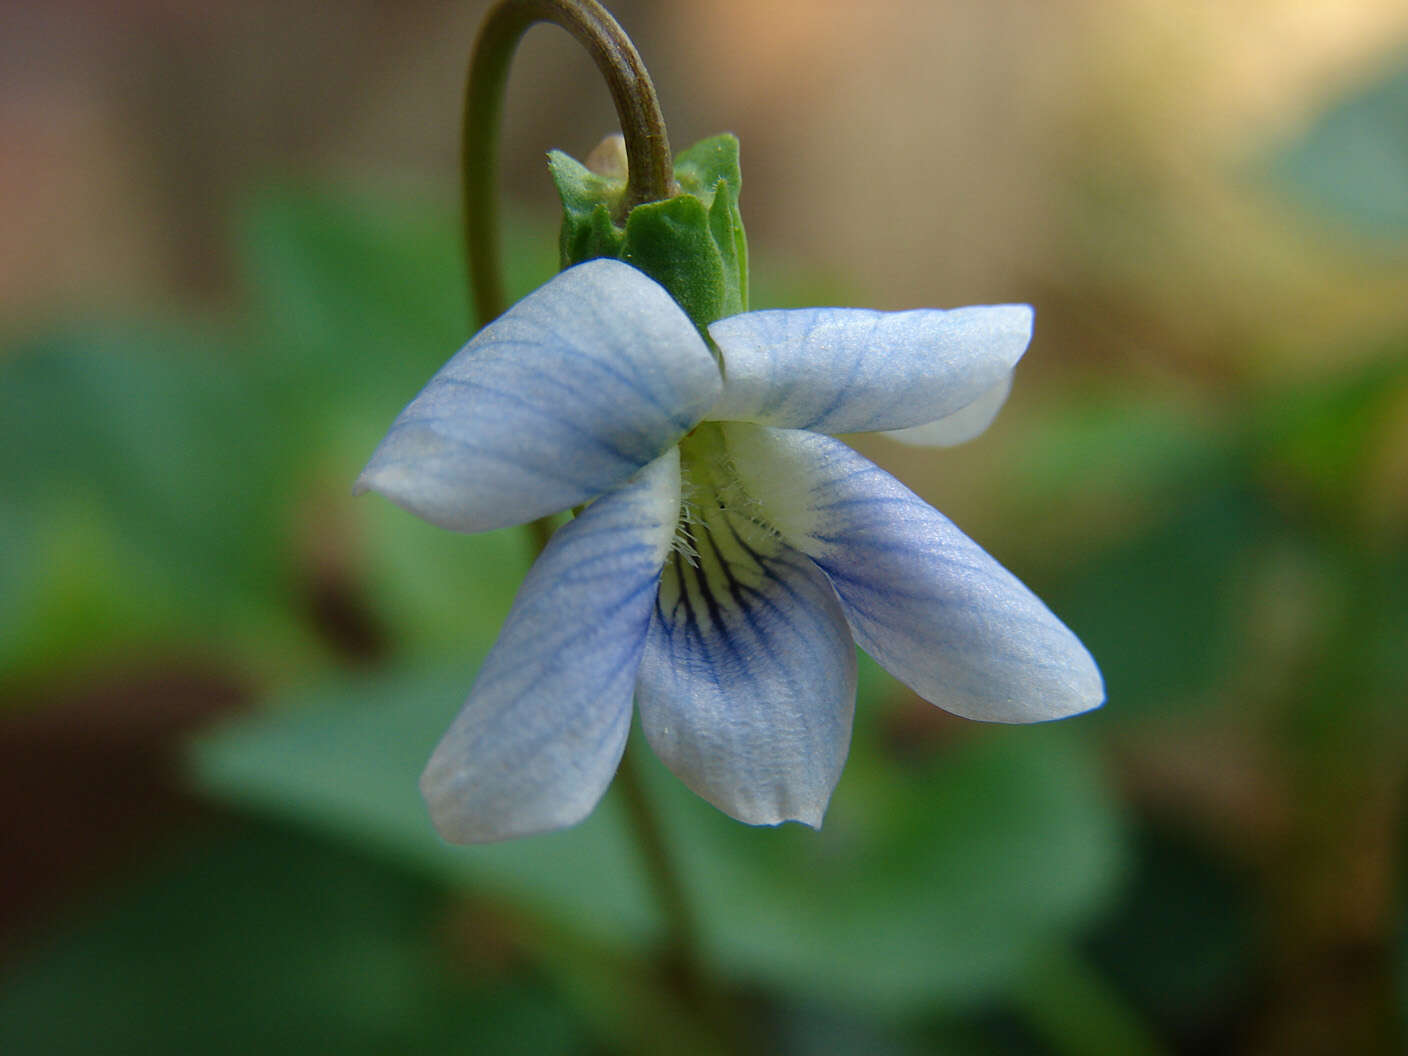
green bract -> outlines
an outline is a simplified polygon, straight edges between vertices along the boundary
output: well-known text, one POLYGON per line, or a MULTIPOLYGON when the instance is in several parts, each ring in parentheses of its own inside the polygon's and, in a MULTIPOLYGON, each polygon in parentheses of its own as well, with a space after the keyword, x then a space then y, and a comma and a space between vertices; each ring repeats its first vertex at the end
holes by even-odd
POLYGON ((722 134, 697 143, 677 156, 674 172, 681 192, 670 199, 640 205, 621 218, 626 176, 598 174, 559 150, 549 153, 549 166, 565 210, 560 239, 562 269, 596 258, 613 257, 626 261, 664 286, 701 330, 713 321, 748 310, 747 244, 738 203, 741 181, 738 140, 731 134, 722 134))

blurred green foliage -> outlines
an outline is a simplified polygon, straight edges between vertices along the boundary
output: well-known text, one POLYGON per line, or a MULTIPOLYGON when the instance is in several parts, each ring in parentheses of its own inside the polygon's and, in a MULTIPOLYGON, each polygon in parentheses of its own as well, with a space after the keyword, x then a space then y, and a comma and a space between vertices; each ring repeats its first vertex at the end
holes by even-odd
POLYGON ((195 333, 131 327, 62 335, 22 345, 4 362, 0 398, 0 447, 16 456, 7 461, 4 486, 11 523, 1 563, 11 633, 0 637, 0 666, 36 670, 137 642, 250 629, 250 622, 279 622, 276 458, 279 437, 257 381, 232 360, 230 343, 195 333), (195 346, 210 358, 201 364, 190 354, 195 346))
MULTIPOLYGON (((907 1008, 988 995, 1019 967, 1032 950, 1079 920, 1109 893, 1119 864, 1119 830, 1103 796, 1092 753, 1065 731, 1047 730, 1026 738, 1009 734, 965 747, 918 771, 864 763, 879 752, 862 734, 829 821, 819 835, 793 826, 777 831, 748 829, 705 807, 657 765, 650 770, 650 784, 701 917, 706 943, 725 971, 742 979, 800 988, 862 1007, 907 1008)), ((430 830, 412 780, 468 690, 468 671, 449 676, 418 674, 303 692, 265 716, 201 745, 196 768, 204 785, 237 801, 341 833, 449 882, 510 899, 604 942, 641 954, 660 929, 651 896, 619 804, 609 800, 586 823, 564 833, 468 850, 446 848, 430 830)))
POLYGON ((1387 64, 1381 74, 1322 114, 1299 140, 1270 159, 1270 171, 1281 184, 1313 212, 1330 221, 1344 224, 1357 234, 1382 241, 1388 247, 1408 236, 1408 59, 1387 64))
POLYGON ((452 948, 434 937, 447 915, 438 889, 344 846, 269 826, 242 823, 167 852, 73 924, 8 982, 0 1002, 0 1052, 52 1056, 104 1053, 296 1054, 324 1052, 432 1054, 463 1051, 469 1038, 475 1053, 567 1053, 580 1051, 581 1024, 543 991, 488 963, 478 981, 455 969, 452 948))
MULTIPOLYGON (((200 739, 188 756, 191 783, 226 822, 153 862, 11 966, 0 1004, 0 1052, 657 1052, 684 1013, 666 975, 652 969, 664 928, 615 793, 577 829, 498 846, 451 849, 432 835, 414 784, 422 764, 469 688, 528 562, 527 542, 515 531, 470 537, 439 532, 375 499, 352 501, 349 483, 395 413, 469 333, 454 227, 445 217, 379 203, 280 190, 256 199, 238 223, 246 303, 239 326, 99 325, 20 341, 0 363, 0 622, 0 673, 33 704, 56 670, 101 673, 115 656, 195 652, 261 686, 257 709, 200 739), (321 576, 369 627, 358 646, 331 635, 308 598, 321 576)), ((865 661, 853 753, 823 830, 749 830, 697 800, 652 760, 644 773, 699 914, 706 961, 730 992, 742 995, 778 1051, 1154 1052, 1145 1021, 1176 1044, 1195 1045, 1246 1000, 1264 937, 1258 875, 1216 848, 1132 814, 1109 773, 1126 737, 1155 721, 1208 722, 1250 685, 1244 722, 1264 725, 1296 788, 1314 789, 1319 759, 1352 800, 1403 743, 1408 677, 1408 563, 1402 508, 1380 503, 1381 456, 1408 401, 1408 335, 1392 335, 1382 349, 1318 383, 1237 393, 1238 414, 1197 414, 1114 388, 1054 402, 1027 423, 1008 501, 1038 539, 1059 539, 1062 517, 1094 517, 1091 544, 1033 559, 1026 573, 1101 660, 1111 697, 1104 716, 1057 728, 918 727, 909 695, 865 661)), ((510 236, 510 290, 521 295, 554 268, 551 236, 510 236)), ((1408 977, 1408 939, 1399 899, 1393 958, 1408 977)), ((1334 855, 1334 831, 1311 828, 1307 840, 1334 855)))

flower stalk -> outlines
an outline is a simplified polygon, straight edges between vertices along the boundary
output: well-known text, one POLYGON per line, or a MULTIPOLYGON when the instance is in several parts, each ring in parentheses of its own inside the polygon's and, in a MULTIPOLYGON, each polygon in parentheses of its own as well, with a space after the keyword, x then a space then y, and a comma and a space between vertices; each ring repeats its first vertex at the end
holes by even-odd
POLYGON ((666 128, 652 81, 632 42, 616 20, 596 0, 505 0, 489 11, 475 45, 466 85, 462 139, 462 207, 471 296, 479 327, 498 317, 508 306, 500 272, 500 235, 495 202, 502 103, 510 64, 518 44, 527 29, 539 22, 549 22, 565 29, 588 50, 608 84, 625 141, 629 176, 622 206, 624 213, 640 204, 670 198, 677 190, 666 128))
MULTIPOLYGON (((633 44, 617 21, 596 0, 502 0, 487 16, 476 41, 466 85, 461 147, 463 224, 471 298, 480 328, 502 315, 507 305, 500 267, 500 233, 495 201, 502 104, 511 60, 524 33, 535 23, 550 22, 565 29, 589 51, 610 90, 625 142, 627 182, 616 223, 638 205, 669 198, 678 192, 666 128, 652 80, 633 44)), ((699 955, 696 925, 680 875, 664 839, 662 826, 628 751, 621 767, 620 782, 628 818, 667 926, 667 958, 685 998, 700 1010, 718 1013, 721 1004, 709 986, 699 955)), ((541 518, 526 525, 535 559, 543 551, 552 533, 552 518, 541 518)))

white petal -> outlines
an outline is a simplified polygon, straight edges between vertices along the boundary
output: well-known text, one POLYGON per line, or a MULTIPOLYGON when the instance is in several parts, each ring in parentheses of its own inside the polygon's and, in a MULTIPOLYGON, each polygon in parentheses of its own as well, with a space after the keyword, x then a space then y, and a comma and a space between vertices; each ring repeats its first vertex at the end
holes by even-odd
POLYGON ((928 423, 885 433, 891 439, 910 445, 946 447, 961 444, 979 435, 988 428, 1007 399, 1012 386, 1013 375, 1009 373, 968 405, 947 416, 928 423))
POLYGON ((767 515, 786 540, 812 557, 829 576, 841 600, 857 642, 880 663, 927 700, 955 714, 988 721, 1029 722, 1065 717, 1098 706, 1104 699, 1103 682, 1093 659, 1075 636, 1026 587, 947 520, 896 480, 839 441, 813 433, 730 426, 724 432, 746 488, 767 498, 767 515))
POLYGON ((1030 342, 1033 310, 1023 304, 953 309, 888 312, 832 308, 744 313, 712 323, 708 331, 723 355, 725 384, 721 400, 709 411, 709 418, 834 433, 900 429, 945 417, 972 403, 1010 372, 1030 342))
POLYGON ((719 370, 703 338, 665 290, 638 270, 614 260, 595 260, 565 271, 489 325, 453 357, 398 417, 356 484, 355 492, 374 490, 435 525, 461 531, 483 531, 528 521, 586 501, 613 488, 672 445, 702 417, 722 389, 719 370))
POLYGON ((665 555, 669 550, 679 512, 679 459, 673 448, 622 488, 599 499, 556 533, 523 583, 499 639, 487 657, 466 704, 434 752, 420 783, 435 826, 447 840, 459 843, 487 842, 561 828, 582 820, 595 807, 617 768, 629 731, 633 687, 665 555))
POLYGON ((758 538, 756 528, 742 518, 715 509, 707 531, 694 524, 695 561, 675 552, 667 563, 638 678, 637 695, 643 729, 654 750, 690 789, 743 823, 773 825, 793 819, 818 828, 848 753, 856 690, 856 657, 844 614, 827 579, 808 558, 771 537, 758 538))

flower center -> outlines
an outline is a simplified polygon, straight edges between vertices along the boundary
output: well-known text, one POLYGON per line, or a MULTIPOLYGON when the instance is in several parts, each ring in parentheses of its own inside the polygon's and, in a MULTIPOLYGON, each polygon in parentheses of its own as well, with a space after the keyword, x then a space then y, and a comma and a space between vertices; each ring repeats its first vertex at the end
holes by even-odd
POLYGON ((672 553, 665 563, 659 594, 661 614, 677 622, 693 620, 706 630, 719 620, 721 610, 743 608, 770 577, 768 567, 785 549, 775 528, 768 522, 763 505, 742 486, 719 425, 703 423, 680 443, 682 482, 682 509, 672 553))

